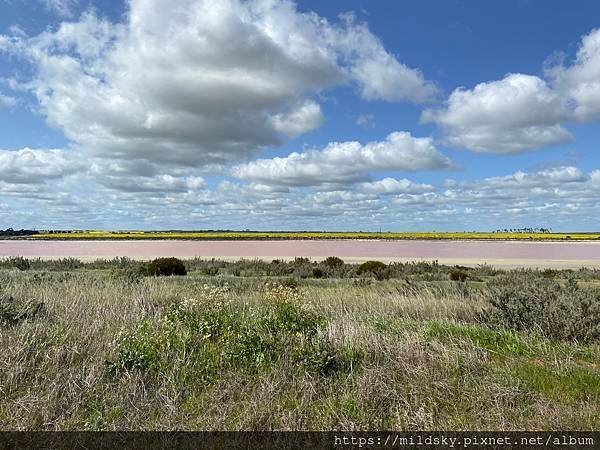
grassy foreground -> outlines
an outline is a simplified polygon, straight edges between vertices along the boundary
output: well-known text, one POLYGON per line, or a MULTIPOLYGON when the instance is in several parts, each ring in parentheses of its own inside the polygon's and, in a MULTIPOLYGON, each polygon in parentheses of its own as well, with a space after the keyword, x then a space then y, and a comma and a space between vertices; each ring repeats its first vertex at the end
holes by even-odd
MULTIPOLYGON (((600 272, 501 272, 483 268, 471 271, 426 264, 387 267, 386 277, 348 265, 316 263, 302 278, 295 276, 294 263, 276 263, 291 276, 265 275, 266 263, 239 265, 216 262, 188 262, 188 275, 179 277, 136 276, 136 263, 118 260, 88 265, 36 261, 18 270, 4 263, 0 276, 0 429, 42 430, 183 429, 190 430, 455 429, 600 429, 600 296, 594 285, 600 278, 600 272)), ((312 264, 301 259, 295 266, 312 264)))
POLYGON ((70 232, 57 232, 50 234, 40 234, 28 236, 27 239, 58 240, 155 240, 172 239, 203 240, 278 240, 335 239, 378 239, 401 240, 524 240, 547 241, 587 241, 600 240, 600 233, 526 233, 522 232, 508 233, 500 232, 496 233, 486 232, 329 232, 231 232, 225 231, 211 232, 137 231, 74 231, 70 232))

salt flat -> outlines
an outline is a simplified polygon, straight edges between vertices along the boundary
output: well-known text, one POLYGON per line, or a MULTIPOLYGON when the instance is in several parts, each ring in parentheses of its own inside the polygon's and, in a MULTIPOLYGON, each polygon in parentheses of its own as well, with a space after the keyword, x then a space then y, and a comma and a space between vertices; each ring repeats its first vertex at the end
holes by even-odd
POLYGON ((360 262, 371 259, 377 259, 386 262, 433 261, 437 260, 440 264, 473 266, 483 264, 500 267, 577 268, 581 267, 600 268, 600 242, 534 242, 512 241, 445 241, 423 240, 400 241, 378 240, 289 240, 191 241, 187 240, 117 241, 54 241, 32 240, 0 240, 0 257, 22 256, 29 258, 53 259, 71 257, 87 261, 101 258, 128 257, 134 259, 149 259, 162 256, 173 256, 181 258, 213 258, 231 260, 244 258, 270 260, 303 257, 319 260, 329 256, 337 256, 349 262, 360 262))

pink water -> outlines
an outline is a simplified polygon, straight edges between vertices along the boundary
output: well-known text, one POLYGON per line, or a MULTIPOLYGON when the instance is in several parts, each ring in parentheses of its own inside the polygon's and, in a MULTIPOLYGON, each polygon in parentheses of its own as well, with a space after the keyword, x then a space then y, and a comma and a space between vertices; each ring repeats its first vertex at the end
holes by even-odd
POLYGON ((499 260, 520 260, 589 261, 600 265, 600 243, 564 242, 541 243, 537 242, 473 241, 418 241, 336 240, 208 241, 165 240, 151 241, 72 241, 0 240, 0 257, 16 256, 49 258, 70 257, 87 259, 94 258, 111 258, 119 256, 141 259, 151 258, 160 256, 234 258, 274 258, 307 257, 318 258, 334 256, 358 259, 372 258, 399 259, 468 259, 483 262, 493 262, 499 260))

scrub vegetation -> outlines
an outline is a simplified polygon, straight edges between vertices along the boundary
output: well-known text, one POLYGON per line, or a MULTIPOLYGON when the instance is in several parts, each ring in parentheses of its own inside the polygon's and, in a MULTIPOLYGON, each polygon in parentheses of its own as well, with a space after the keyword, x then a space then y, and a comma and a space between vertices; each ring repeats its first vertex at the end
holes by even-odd
POLYGON ((600 429, 600 271, 500 271, 487 267, 448 267, 429 263, 351 265, 333 257, 317 263, 302 258, 289 262, 195 260, 160 262, 136 262, 125 258, 85 263, 72 259, 45 261, 16 258, 0 260, 0 428, 38 430, 106 430, 183 429, 187 430, 456 429, 600 429), (155 266, 167 272, 148 270, 155 266))

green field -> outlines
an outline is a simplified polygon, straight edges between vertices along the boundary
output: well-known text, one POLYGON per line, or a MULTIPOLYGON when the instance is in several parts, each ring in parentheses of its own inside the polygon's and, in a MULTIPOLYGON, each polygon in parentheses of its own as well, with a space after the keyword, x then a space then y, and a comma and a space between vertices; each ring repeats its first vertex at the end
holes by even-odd
POLYGON ((513 233, 471 232, 264 232, 250 231, 246 232, 228 231, 72 231, 70 232, 43 233, 26 237, 30 239, 67 240, 151 240, 178 239, 201 240, 259 240, 332 239, 379 239, 402 240, 523 240, 548 241, 563 241, 568 240, 581 241, 600 240, 600 233, 525 233, 517 232, 513 233))
POLYGON ((320 264, 303 259, 287 262, 185 260, 187 275, 166 277, 148 276, 148 265, 124 259, 84 263, 71 259, 51 261, 14 259, 0 261, 0 428, 4 430, 354 430, 382 429, 409 430, 513 430, 600 429, 600 271, 499 271, 485 266, 469 269, 422 263, 362 266, 346 264, 334 258, 320 264))

